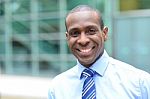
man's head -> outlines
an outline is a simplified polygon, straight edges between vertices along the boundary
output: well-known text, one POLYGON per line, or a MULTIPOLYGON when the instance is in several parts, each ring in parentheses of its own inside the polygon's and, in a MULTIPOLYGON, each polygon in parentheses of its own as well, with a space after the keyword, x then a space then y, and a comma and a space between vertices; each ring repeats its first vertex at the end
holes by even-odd
POLYGON ((96 10, 86 5, 76 6, 73 10, 69 11, 71 12, 67 15, 66 20, 66 28, 67 30, 66 35, 69 47, 70 48, 72 52, 79 61, 80 63, 86 67, 88 67, 92 64, 103 54, 104 48, 104 42, 107 38, 108 27, 104 27, 104 26, 102 18, 99 12, 96 10))
MULTIPOLYGON (((104 23, 100 12, 96 9, 89 7, 91 6, 85 5, 80 5, 78 6, 77 6, 70 11, 67 15, 66 18, 67 20, 67 18, 69 15, 70 14, 75 12, 84 11, 93 11, 97 13, 99 17, 99 19, 100 25, 102 30, 104 26, 104 23)), ((68 30, 66 25, 66 21, 65 22, 66 30, 68 30)))

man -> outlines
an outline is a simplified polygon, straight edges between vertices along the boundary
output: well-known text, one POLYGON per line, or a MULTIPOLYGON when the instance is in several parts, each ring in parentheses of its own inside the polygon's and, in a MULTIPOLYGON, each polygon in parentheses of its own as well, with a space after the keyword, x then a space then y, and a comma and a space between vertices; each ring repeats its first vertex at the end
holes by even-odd
POLYGON ((67 16, 66 19, 66 30, 67 28, 66 36, 69 47, 74 55, 77 59, 77 65, 72 68, 69 70, 59 75, 54 78, 49 89, 49 93, 48 95, 49 99, 105 99, 150 99, 150 76, 149 74, 130 65, 114 59, 108 56, 107 52, 104 49, 104 43, 107 39, 108 31, 108 27, 104 26, 102 18, 101 13, 94 9, 86 5, 81 5, 76 7, 72 10, 70 12, 67 16))

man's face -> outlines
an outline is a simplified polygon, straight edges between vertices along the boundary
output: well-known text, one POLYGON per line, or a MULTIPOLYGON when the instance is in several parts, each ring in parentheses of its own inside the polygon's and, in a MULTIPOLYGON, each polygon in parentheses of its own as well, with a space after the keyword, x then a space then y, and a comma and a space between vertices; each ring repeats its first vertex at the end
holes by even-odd
POLYGON ((103 53, 104 47, 104 42, 107 38, 107 33, 108 29, 106 28, 105 27, 102 31, 101 29, 99 21, 99 18, 96 12, 92 11, 79 11, 81 12, 76 12, 69 14, 67 18, 66 19, 66 24, 68 32, 66 32, 66 35, 69 47, 70 48, 72 52, 82 65, 88 67, 93 63, 94 63, 97 58, 98 57, 103 53))

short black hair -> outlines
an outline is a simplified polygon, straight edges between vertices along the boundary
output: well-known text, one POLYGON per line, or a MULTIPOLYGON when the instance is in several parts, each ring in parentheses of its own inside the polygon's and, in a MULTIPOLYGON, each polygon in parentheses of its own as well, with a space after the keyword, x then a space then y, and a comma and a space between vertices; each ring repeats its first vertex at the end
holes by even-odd
MULTIPOLYGON (((105 28, 104 27, 104 24, 103 19, 101 13, 101 12, 96 9, 91 7, 92 6, 86 5, 79 5, 77 6, 70 11, 67 15, 66 18, 67 18, 69 14, 76 12, 83 11, 93 11, 97 13, 99 17, 99 20, 101 29, 105 28)), ((67 27, 66 20, 65 18, 65 24, 66 30, 67 32, 67 27)))

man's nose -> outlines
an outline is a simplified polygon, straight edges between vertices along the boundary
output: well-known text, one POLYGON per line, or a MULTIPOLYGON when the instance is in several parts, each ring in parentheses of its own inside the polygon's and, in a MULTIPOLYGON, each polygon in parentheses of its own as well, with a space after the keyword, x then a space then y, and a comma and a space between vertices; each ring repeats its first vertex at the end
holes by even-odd
POLYGON ((78 44, 83 45, 81 46, 86 46, 90 41, 86 34, 84 32, 82 33, 81 34, 78 40, 78 44))

